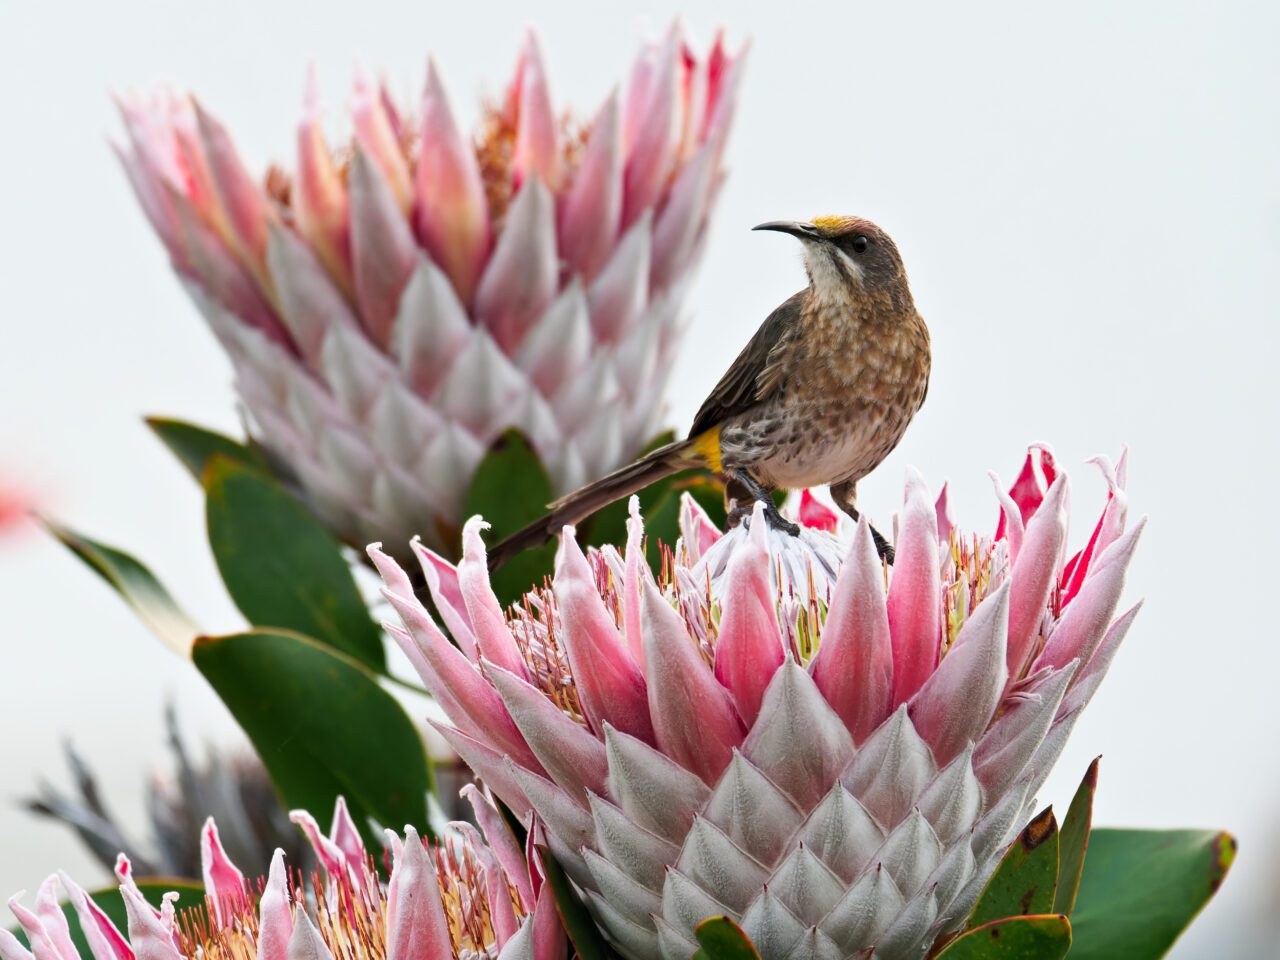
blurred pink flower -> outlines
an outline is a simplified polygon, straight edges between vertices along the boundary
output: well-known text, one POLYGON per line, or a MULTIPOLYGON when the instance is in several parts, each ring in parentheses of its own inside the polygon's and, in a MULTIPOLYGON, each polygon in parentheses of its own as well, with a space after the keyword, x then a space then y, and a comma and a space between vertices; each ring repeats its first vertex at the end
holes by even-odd
POLYGON ((436 610, 453 643, 415 596, 406 573, 375 546, 369 549, 404 626, 388 626, 453 722, 439 730, 506 805, 545 823, 551 847, 622 954, 634 958, 691 956, 695 923, 717 913, 735 917, 767 957, 844 957, 871 948, 881 960, 916 957, 963 920, 1100 682, 1138 608, 1116 615, 1126 570, 1144 523, 1127 528, 1122 472, 1100 461, 1114 491, 1090 547, 1065 568, 1068 490, 1065 473, 1017 502, 1000 490, 1005 532, 999 540, 938 529, 947 511, 912 470, 896 532, 897 563, 881 565, 864 518, 846 547, 827 531, 805 529, 798 538, 768 530, 761 515, 721 536, 690 502, 682 513, 683 537, 656 581, 643 557, 644 532, 635 505, 626 546, 584 553, 566 528, 551 585, 504 614, 488 582, 481 520, 469 521, 458 566, 415 544, 436 610))
POLYGON ((660 428, 662 394, 680 334, 684 296, 705 241, 708 217, 724 175, 722 164, 742 63, 718 37, 706 59, 698 59, 674 26, 663 42, 643 48, 622 94, 615 91, 587 124, 556 113, 538 43, 528 38, 503 102, 489 107, 473 139, 459 127, 433 62, 417 108, 403 109, 383 86, 358 75, 351 103, 352 143, 334 150, 322 134, 317 92, 309 87, 293 175, 272 169, 261 186, 248 174, 225 128, 191 97, 126 98, 121 104, 129 143, 118 151, 141 205, 170 253, 172 265, 231 357, 251 428, 329 524, 352 544, 419 533, 438 548, 455 541, 468 482, 488 447, 508 428, 527 434, 561 493, 629 460, 660 428))

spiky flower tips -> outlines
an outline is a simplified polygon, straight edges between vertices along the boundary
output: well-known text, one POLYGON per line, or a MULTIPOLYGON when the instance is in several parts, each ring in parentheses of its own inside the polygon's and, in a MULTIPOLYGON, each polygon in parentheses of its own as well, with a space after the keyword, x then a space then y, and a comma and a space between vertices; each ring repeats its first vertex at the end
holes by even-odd
POLYGON ((200 838, 205 893, 204 906, 177 910, 171 893, 157 910, 142 895, 127 859, 121 856, 116 871, 128 918, 126 936, 84 890, 64 874, 51 876, 40 888, 32 911, 17 896, 8 902, 30 943, 30 952, 0 927, 0 960, 81 960, 57 897, 59 884, 71 902, 94 960, 187 960, 494 960, 566 960, 567 943, 535 850, 526 865, 525 854, 490 800, 473 786, 465 790, 480 830, 466 823, 454 824, 455 835, 438 843, 426 842, 409 827, 402 836, 388 831, 386 854, 392 863, 389 882, 381 884, 374 862, 340 800, 330 835, 323 834, 308 813, 293 814, 311 841, 322 870, 307 877, 289 866, 278 849, 265 882, 250 883, 227 855, 212 818, 204 826, 200 838))
POLYGON ((165 245, 175 270, 232 360, 250 429, 284 473, 339 536, 353 544, 422 536, 438 550, 453 548, 469 483, 487 450, 510 428, 527 436, 558 492, 567 492, 627 461, 655 436, 663 409, 662 396, 682 323, 683 300, 724 173, 722 164, 742 63, 720 40, 700 59, 674 27, 665 40, 642 50, 622 94, 615 93, 589 122, 570 121, 555 112, 539 46, 529 38, 503 102, 489 109, 472 138, 459 127, 433 64, 416 107, 399 105, 384 87, 358 77, 351 104, 352 142, 332 150, 322 132, 314 88, 297 131, 297 162, 292 175, 274 169, 260 186, 245 169, 225 128, 190 97, 127 98, 121 103, 128 141, 118 152, 144 211, 165 245))
POLYGON ((584 553, 566 529, 551 584, 504 613, 489 584, 479 519, 466 525, 463 559, 456 567, 420 545, 417 549, 441 626, 415 597, 406 573, 376 547, 370 550, 403 626, 389 627, 451 719, 440 730, 495 794, 521 818, 536 814, 554 853, 619 951, 629 958, 688 958, 695 952, 694 925, 723 913, 737 920, 765 957, 845 957, 871 948, 880 960, 916 957, 962 922, 1109 665, 1138 608, 1117 615, 1125 572, 1143 525, 1126 528, 1125 465, 1099 461, 1111 493, 1091 537, 1078 553, 1067 554, 1067 479, 1039 447, 1040 473, 1031 468, 1009 494, 997 487, 1002 519, 995 537, 962 534, 913 472, 897 524, 895 566, 881 565, 865 521, 844 542, 828 530, 809 528, 798 539, 767 530, 761 514, 723 536, 690 501, 684 505, 683 536, 656 579, 645 561, 644 527, 634 508, 626 546, 584 553))

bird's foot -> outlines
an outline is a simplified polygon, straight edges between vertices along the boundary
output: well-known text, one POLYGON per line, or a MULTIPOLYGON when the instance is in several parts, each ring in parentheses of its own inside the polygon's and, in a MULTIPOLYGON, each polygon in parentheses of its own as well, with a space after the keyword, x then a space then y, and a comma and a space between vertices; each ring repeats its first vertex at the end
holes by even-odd
MULTIPOLYGON (((779 530, 793 536, 798 536, 801 528, 795 523, 789 521, 778 511, 771 498, 757 502, 764 503, 764 515, 767 523, 772 529, 779 530)), ((727 514, 726 523, 727 529, 733 529, 751 517, 754 513, 756 501, 752 500, 743 501, 733 500, 732 505, 727 514)))
POLYGON ((788 534, 793 537, 798 537, 801 531, 799 525, 784 518, 778 510, 772 499, 770 498, 762 502, 765 504, 764 515, 771 528, 788 534))

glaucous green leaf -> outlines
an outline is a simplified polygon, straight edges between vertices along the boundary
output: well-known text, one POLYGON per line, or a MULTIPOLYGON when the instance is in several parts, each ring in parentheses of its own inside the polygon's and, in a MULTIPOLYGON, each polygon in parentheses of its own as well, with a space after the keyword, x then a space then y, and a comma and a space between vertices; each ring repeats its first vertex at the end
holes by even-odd
POLYGON ((1071 916, 1075 904, 1091 829, 1093 799, 1097 784, 1099 758, 1095 758, 1089 767, 1069 807, 1059 838, 1059 863, 1058 882, 1054 900, 1054 911, 1071 916))
POLYGON ((1072 921, 1075 934, 1071 960, 1108 960, 1122 956, 1126 960, 1149 960, 1163 956, 1219 888, 1236 854, 1236 842, 1230 834, 1205 830, 1094 829, 1091 835, 1072 921))
POLYGON ((1058 873, 1059 855, 1058 827, 1051 808, 1047 808, 1030 822, 1010 847, 985 887, 966 924, 966 929, 973 929, 1000 919, 1029 915, 1044 914, 1052 908, 1058 873))
POLYGON ((112 587, 150 630, 167 646, 184 657, 189 656, 192 644, 200 630, 179 606, 149 569, 128 554, 79 534, 48 519, 43 519, 43 523, 52 534, 112 587))
POLYGON ((700 947, 693 960, 762 960, 759 953, 749 938, 733 920, 725 915, 707 919, 698 924, 695 930, 695 935, 700 947))
MULTIPOLYGON (((158 909, 165 893, 176 892, 179 896, 174 904, 179 911, 204 905, 204 889, 202 884, 194 880, 151 877, 138 877, 136 881, 140 891, 146 900, 158 909)), ((121 933, 127 936, 127 914, 123 899, 117 887, 113 886, 88 892, 97 906, 103 911, 121 933)), ((78 916, 73 906, 65 901, 62 905, 70 930, 70 936, 82 959, 94 956, 80 927, 78 916)), ((18 927, 11 930, 23 945, 29 947, 29 942, 24 932, 18 927)), ((28 908, 32 907, 32 903, 27 901, 28 908)))
MULTIPOLYGON (((461 521, 480 514, 492 527, 485 537, 487 544, 493 545, 545 514, 554 494, 546 470, 528 442, 518 431, 507 432, 495 442, 477 468, 464 501, 461 521)), ((503 604, 515 602, 532 587, 541 586, 544 578, 552 573, 556 548, 553 542, 543 547, 526 551, 514 557, 491 575, 495 592, 503 604)))
POLYGON ((547 882, 551 887, 557 912, 572 944, 578 960, 616 960, 616 954, 610 949, 571 882, 551 852, 544 846, 538 844, 537 849, 541 858, 547 882))
MULTIPOLYGON (((1014 917, 991 922, 968 931, 954 940, 937 955, 937 960, 1060 960, 1068 954, 1072 944, 1072 924, 1066 917, 1059 915, 1035 915, 1014 917)), ((1126 956, 1120 953, 1107 955, 1113 958, 1126 956)))
POLYGON ((205 470, 214 456, 220 456, 232 461, 263 470, 268 470, 268 463, 259 448, 196 425, 179 420, 159 417, 148 417, 145 421, 150 428, 198 482, 202 481, 205 470))
POLYGON ((379 671, 386 667, 380 628, 371 618, 338 542, 293 495, 271 478, 240 463, 215 454, 203 474, 209 542, 225 586, 243 615, 256 627, 279 627, 313 637, 379 671))
POLYGON ((349 657, 300 634, 266 629, 218 637, 201 637, 193 647, 192 660, 247 733, 287 808, 304 808, 318 817, 333 809, 337 796, 343 795, 370 848, 380 850, 383 840, 369 822, 397 830, 409 823, 428 833, 426 797, 432 786, 431 772, 420 734, 401 706, 366 667, 349 657))

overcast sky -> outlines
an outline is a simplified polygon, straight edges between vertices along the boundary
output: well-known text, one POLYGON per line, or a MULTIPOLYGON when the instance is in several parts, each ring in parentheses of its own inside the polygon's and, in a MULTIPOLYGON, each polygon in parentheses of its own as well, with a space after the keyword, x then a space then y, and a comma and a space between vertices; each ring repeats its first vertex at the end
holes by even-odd
MULTIPOLYGON (((648 4, 644 18, 613 4, 239 2, 193 4, 128 0, 68 6, 11 0, 0 13, 0 470, 37 488, 47 508, 75 526, 144 557, 211 631, 237 627, 206 550, 198 491, 140 424, 143 413, 165 412, 228 429, 236 427, 226 362, 173 278, 106 145, 118 128, 108 92, 167 83, 192 89, 228 124, 254 168, 289 157, 307 63, 315 63, 332 117, 345 100, 354 60, 383 71, 399 92, 416 91, 433 52, 460 113, 474 118, 480 94, 502 90, 526 24, 540 30, 557 101, 594 112, 644 35, 658 36, 676 9, 703 44, 718 24, 754 46, 712 241, 690 304, 693 324, 671 394, 671 424, 686 428, 698 402, 768 310, 802 284, 798 253, 784 237, 748 232, 764 220, 853 212, 872 217, 897 238, 935 342, 930 398, 900 448, 860 490, 860 504, 879 517, 894 510, 907 463, 936 484, 949 477, 962 524, 985 529, 994 514, 987 469, 1012 477, 1028 440, 1049 440, 1073 475, 1077 541, 1100 505, 1105 488, 1083 460, 1131 445, 1131 508, 1151 517, 1128 590, 1148 603, 1042 796, 1063 808, 1090 758, 1104 753, 1097 820, 1110 824, 1231 828, 1242 844, 1234 875, 1174 957, 1260 957, 1280 933, 1280 760, 1276 732, 1275 498, 1280 219, 1279 6, 1273 3, 879 4, 648 4)), ((0 542, 0 894, 35 886, 55 866, 97 879, 68 835, 20 815, 10 804, 40 774, 65 780, 57 745, 69 735, 100 769, 113 804, 137 824, 144 773, 161 757, 160 706, 171 697, 195 737, 230 741, 236 728, 191 667, 162 650, 104 586, 38 533, 0 542)))

